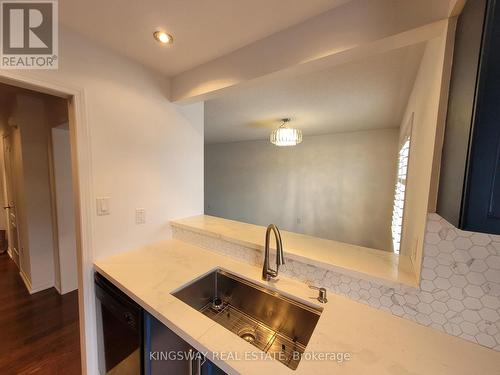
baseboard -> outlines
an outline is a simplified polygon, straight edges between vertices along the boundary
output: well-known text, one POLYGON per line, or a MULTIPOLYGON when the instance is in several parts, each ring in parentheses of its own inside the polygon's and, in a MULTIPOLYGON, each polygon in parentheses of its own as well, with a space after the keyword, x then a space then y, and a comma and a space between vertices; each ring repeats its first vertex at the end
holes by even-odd
POLYGON ((20 270, 19 275, 20 273, 21 278, 23 281, 29 293, 32 294, 32 289, 31 282, 28 277, 24 274, 23 270, 20 270))
POLYGON ((18 250, 14 249, 16 248, 11 248, 9 245, 8 249, 8 253, 9 251, 11 255, 15 255, 14 254, 18 257, 19 257, 19 253, 18 250))
POLYGON ((14 248, 14 250, 10 247, 8 247, 7 252, 7 253, 11 259, 15 264, 18 269, 20 268, 19 261, 20 263, 20 258, 18 253, 14 248))
POLYGON ((63 288, 60 292, 61 296, 62 295, 72 292, 79 289, 77 288, 79 287, 75 287, 73 288, 63 288))
POLYGON ((31 290, 30 294, 32 294, 48 289, 55 287, 53 283, 47 283, 45 284, 44 284, 36 286, 32 286, 32 290, 31 290))
POLYGON ((32 294, 48 289, 54 287, 54 283, 48 283, 40 285, 34 286, 32 285, 30 280, 29 279, 24 273, 21 269, 20 271, 20 275, 29 293, 32 294))
POLYGON ((63 294, 59 285, 55 284, 54 287, 61 296, 63 294))

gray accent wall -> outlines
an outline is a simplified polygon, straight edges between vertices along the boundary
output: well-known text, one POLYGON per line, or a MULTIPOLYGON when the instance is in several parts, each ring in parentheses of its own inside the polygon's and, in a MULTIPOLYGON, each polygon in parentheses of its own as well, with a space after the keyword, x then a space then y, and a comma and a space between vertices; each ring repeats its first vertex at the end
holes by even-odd
POLYGON ((399 128, 394 128, 306 137, 300 145, 292 147, 276 147, 265 140, 209 144, 205 144, 205 214, 260 225, 274 223, 286 230, 392 252, 391 223, 397 160, 399 128))

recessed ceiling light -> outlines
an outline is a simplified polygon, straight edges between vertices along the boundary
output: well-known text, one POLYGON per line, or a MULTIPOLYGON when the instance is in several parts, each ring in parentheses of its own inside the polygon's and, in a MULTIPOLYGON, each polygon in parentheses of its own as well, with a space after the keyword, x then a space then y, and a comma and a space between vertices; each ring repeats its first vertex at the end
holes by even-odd
POLYGON ((173 42, 173 36, 163 31, 155 31, 153 34, 155 40, 163 44, 172 44, 173 42))

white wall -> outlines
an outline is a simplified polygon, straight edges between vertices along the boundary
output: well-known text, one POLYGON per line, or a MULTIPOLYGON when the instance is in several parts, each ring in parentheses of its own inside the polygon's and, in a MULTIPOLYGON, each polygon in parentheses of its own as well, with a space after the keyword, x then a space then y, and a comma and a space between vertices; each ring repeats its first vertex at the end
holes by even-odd
MULTIPOLYGON (((83 89, 85 93, 85 115, 90 128, 93 183, 93 197, 106 196, 111 197, 111 216, 93 216, 90 224, 93 235, 93 258, 100 258, 135 248, 142 245, 170 237, 169 219, 203 213, 203 104, 199 103, 183 108, 169 102, 167 98, 168 88, 163 78, 140 65, 104 49, 61 27, 59 40, 61 53, 58 71, 14 71, 19 78, 30 78, 83 89), (145 225, 134 225, 135 207, 145 208, 147 221, 145 225)), ((90 276, 90 264, 85 264, 84 278, 87 282, 84 286, 87 329, 87 352, 83 351, 89 361, 88 374, 96 373, 96 359, 93 291, 90 276)))
POLYGON ((70 139, 69 129, 61 128, 54 128, 51 130, 52 140, 53 166, 57 231, 57 238, 58 262, 56 262, 56 276, 59 280, 59 289, 62 295, 78 288, 77 267, 77 255, 75 225, 75 214, 73 198, 72 175, 70 139))
POLYGON ((168 222, 170 218, 200 214, 203 209, 203 103, 186 106, 173 105, 167 100, 168 86, 164 79, 138 64, 100 48, 68 30, 62 29, 60 35, 61 52, 60 67, 58 71, 20 71, 18 75, 85 89, 87 121, 90 125, 93 175, 95 196, 109 196, 111 200, 111 215, 95 217, 95 257, 102 257, 137 247, 149 242, 170 237, 168 222), (134 222, 134 211, 136 207, 144 207, 147 213, 147 225, 136 226, 134 222))
POLYGON ((392 251, 391 222, 397 161, 397 149, 399 129, 383 129, 381 130, 365 131, 305 137, 302 143, 294 147, 277 147, 266 141, 255 141, 209 144, 205 145, 205 214, 266 226, 273 223, 286 230, 378 249, 392 251))
POLYGON ((406 127, 413 114, 413 128, 411 135, 410 156, 408 170, 406 195, 402 239, 402 254, 410 255, 414 264, 416 274, 420 275, 424 237, 431 185, 431 177, 433 170, 433 161, 435 152, 440 153, 440 149, 435 147, 436 141, 436 135, 439 127, 438 116, 440 105, 441 88, 445 59, 446 35, 427 42, 421 64, 402 122, 402 130, 406 127))
POLYGON ((15 159, 15 185, 17 202, 18 226, 21 239, 20 247, 21 265, 21 270, 31 292, 42 290, 54 285, 54 270, 51 195, 49 176, 49 164, 47 148, 49 139, 46 117, 45 104, 43 98, 28 94, 16 94, 16 105, 12 118, 20 133, 20 149, 13 145, 13 155, 15 159))

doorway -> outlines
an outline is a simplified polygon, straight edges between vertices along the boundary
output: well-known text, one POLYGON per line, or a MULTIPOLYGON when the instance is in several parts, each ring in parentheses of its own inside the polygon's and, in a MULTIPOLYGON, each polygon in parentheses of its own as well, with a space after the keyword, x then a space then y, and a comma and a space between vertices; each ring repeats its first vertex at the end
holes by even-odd
POLYGON ((78 295, 80 338, 82 373, 94 373, 97 369, 97 351, 94 344, 97 340, 93 283, 93 254, 92 250, 94 238, 93 229, 94 200, 90 140, 90 132, 86 114, 85 93, 83 88, 77 86, 61 84, 51 80, 42 79, 38 76, 15 71, 3 71, 0 76, 0 83, 11 85, 63 98, 68 101, 68 108, 74 193, 76 237, 77 241, 78 295))
POLYGON ((72 158, 69 125, 69 103, 67 98, 61 98, 15 86, 0 83, 0 128, 2 143, 2 162, 0 166, 3 184, 2 198, 5 209, 4 224, 8 234, 8 254, 0 256, 0 284, 10 291, 1 296, 3 308, 0 314, 0 329, 5 335, 0 353, 0 373, 50 373, 81 374, 80 337, 79 307, 77 244, 73 187, 72 158), (62 124, 66 124, 65 128, 54 131, 62 124), (62 340, 64 344, 57 344, 62 340))

